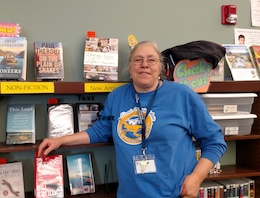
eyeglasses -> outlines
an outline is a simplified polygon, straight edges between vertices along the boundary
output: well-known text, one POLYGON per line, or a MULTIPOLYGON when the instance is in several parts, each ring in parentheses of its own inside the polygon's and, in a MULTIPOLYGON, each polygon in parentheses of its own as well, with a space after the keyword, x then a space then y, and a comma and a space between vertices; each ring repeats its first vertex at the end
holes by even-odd
POLYGON ((146 63, 150 66, 152 66, 156 64, 157 62, 158 64, 159 59, 158 59, 154 57, 144 58, 140 57, 136 57, 132 59, 131 58, 131 63, 132 61, 134 65, 139 66, 143 64, 146 59, 146 63))

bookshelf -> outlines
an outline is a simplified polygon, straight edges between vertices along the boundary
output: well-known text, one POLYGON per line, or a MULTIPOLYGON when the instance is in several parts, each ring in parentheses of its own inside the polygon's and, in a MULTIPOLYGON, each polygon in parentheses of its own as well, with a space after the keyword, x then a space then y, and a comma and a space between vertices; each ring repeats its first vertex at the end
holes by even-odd
MULTIPOLYGON (((260 81, 230 81, 226 82, 212 82, 207 93, 243 93, 250 92, 255 93, 259 96, 255 100, 252 107, 252 113, 259 115, 255 120, 253 125, 251 134, 244 136, 226 136, 225 141, 236 141, 236 165, 221 166, 222 172, 216 175, 209 175, 205 180, 214 180, 234 178, 245 177, 249 177, 255 179, 256 191, 256 197, 260 197, 260 81)), ((99 84, 94 82, 53 82, 53 91, 51 94, 86 94, 86 87, 92 86, 99 86, 100 88, 91 92, 96 94, 109 93, 103 88, 108 85, 111 89, 128 82, 108 82, 99 84)), ((3 142, 0 143, 0 153, 5 153, 29 151, 35 151, 41 141, 39 139, 36 144, 30 145, 20 145, 8 146, 3 142)), ((0 97, 11 94, 19 97, 19 94, 50 94, 50 91, 45 91, 34 93, 24 91, 16 93, 7 93, 5 90, 5 85, 0 81, 0 97)), ((108 194, 104 191, 104 187, 97 187, 97 192, 94 194, 84 195, 84 197, 116 197, 115 193, 108 194)), ((88 147, 103 147, 114 145, 111 143, 101 143, 99 144, 83 145, 60 147, 63 149, 83 148, 88 147)), ((39 82, 20 82, 21 85, 31 83, 36 84, 39 82)), ((67 195, 66 198, 73 197, 67 195)))

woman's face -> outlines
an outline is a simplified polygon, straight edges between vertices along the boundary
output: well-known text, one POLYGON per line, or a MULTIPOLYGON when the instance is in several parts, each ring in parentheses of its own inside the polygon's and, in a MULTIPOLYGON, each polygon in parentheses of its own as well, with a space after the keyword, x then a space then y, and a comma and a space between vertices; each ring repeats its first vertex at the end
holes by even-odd
POLYGON ((129 63, 130 74, 136 91, 139 92, 147 92, 155 90, 158 84, 158 78, 160 74, 161 68, 160 70, 161 64, 158 54, 154 48, 155 47, 151 44, 147 43, 139 46, 133 54, 129 63))

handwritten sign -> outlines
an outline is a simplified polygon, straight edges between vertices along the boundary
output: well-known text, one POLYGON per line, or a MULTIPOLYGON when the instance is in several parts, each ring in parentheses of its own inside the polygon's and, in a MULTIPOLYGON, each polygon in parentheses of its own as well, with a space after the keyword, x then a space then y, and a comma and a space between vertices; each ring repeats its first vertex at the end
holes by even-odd
POLYGON ((208 62, 203 59, 197 59, 192 61, 187 59, 184 60, 180 61, 176 64, 176 65, 174 69, 174 81, 179 82, 177 83, 185 84, 191 88, 196 92, 201 92, 199 93, 207 92, 208 88, 210 84, 210 78, 212 71, 212 64, 208 62))
POLYGON ((85 53, 84 64, 91 65, 109 66, 118 66, 118 54, 116 53, 111 53, 93 52, 89 52, 89 51, 85 53))
POLYGON ((21 28, 19 25, 20 24, 6 23, 0 23, 0 37, 19 37, 20 32, 21 28))

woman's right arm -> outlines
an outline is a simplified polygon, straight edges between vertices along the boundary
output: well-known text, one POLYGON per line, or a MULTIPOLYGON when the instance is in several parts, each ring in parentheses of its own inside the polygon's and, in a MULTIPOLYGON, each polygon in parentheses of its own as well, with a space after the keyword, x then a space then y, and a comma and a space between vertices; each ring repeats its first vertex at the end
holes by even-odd
POLYGON ((50 152, 59 148, 60 146, 65 145, 69 146, 70 145, 71 145, 90 144, 90 139, 88 133, 85 131, 80 131, 82 132, 77 132, 73 134, 59 137, 55 138, 45 138, 41 143, 38 148, 38 157, 42 157, 47 156, 50 152))

